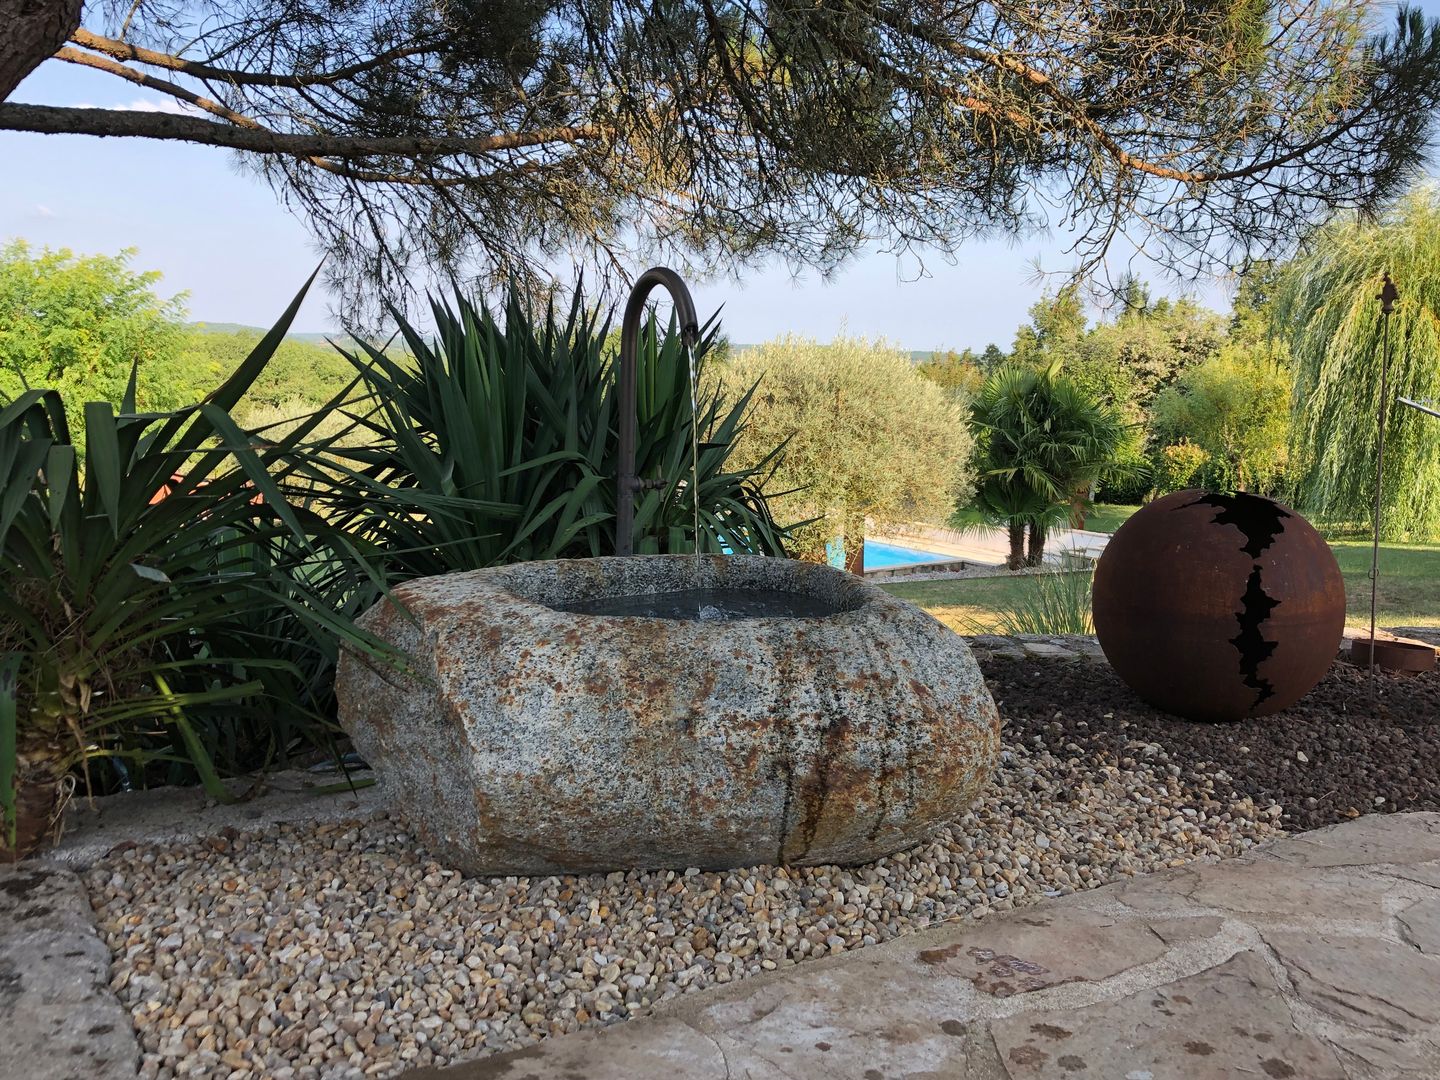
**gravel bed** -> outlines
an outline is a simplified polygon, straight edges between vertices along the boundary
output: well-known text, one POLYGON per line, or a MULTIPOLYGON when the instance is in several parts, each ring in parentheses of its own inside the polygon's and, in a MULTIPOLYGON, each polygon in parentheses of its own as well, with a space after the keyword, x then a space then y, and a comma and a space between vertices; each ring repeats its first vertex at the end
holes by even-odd
POLYGON ((396 821, 384 816, 357 823, 273 827, 187 844, 129 846, 110 853, 86 873, 101 932, 114 953, 111 984, 131 1012, 142 1044, 144 1077, 374 1077, 525 1045, 543 1037, 639 1015, 666 999, 759 972, 873 944, 947 920, 971 918, 1160 868, 1235 854, 1279 834, 1280 807, 1229 794, 1164 758, 1080 752, 1030 730, 1006 742, 998 778, 972 813, 927 845, 860 867, 616 873, 607 876, 468 879, 429 858, 396 821))
POLYGON ((1338 660, 1318 686, 1292 708, 1272 716, 1223 724, 1189 723, 1159 712, 1138 699, 1105 664, 1039 662, 996 657, 981 658, 981 668, 1005 718, 1010 739, 1073 747, 1077 753, 1125 761, 1159 753, 1182 769, 1186 783, 1205 777, 1236 796, 1248 795, 1263 805, 1278 803, 1283 807, 1282 825, 1288 830, 1310 830, 1375 811, 1440 810, 1440 671, 1419 675, 1377 673, 1378 697, 1371 698, 1367 671, 1338 660))

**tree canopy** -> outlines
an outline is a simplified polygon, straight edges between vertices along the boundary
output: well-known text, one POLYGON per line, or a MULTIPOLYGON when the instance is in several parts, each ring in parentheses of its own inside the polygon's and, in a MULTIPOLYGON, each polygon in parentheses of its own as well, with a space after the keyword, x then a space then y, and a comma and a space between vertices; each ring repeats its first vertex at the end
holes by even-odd
POLYGON ((776 255, 828 269, 868 243, 950 252, 972 235, 1058 224, 1072 233, 1081 268, 1096 266, 1119 234, 1194 270, 1234 264, 1288 243, 1335 207, 1372 206, 1398 192, 1421 163, 1440 86, 1440 26, 1407 9, 1382 33, 1369 0, 1118 0, 784 3, 773 0, 243 0, 147 0, 85 7, 77 0, 0 0, 0 130, 178 140, 234 149, 314 226, 338 278, 389 289, 416 264, 504 273, 582 251, 605 263, 639 248, 726 269, 776 255), (174 100, 177 113, 72 107, 9 100, 23 76, 47 59, 81 66, 174 100))
POLYGON ((183 295, 164 300, 153 291, 161 274, 131 270, 132 248, 115 255, 77 255, 66 249, 33 251, 24 240, 0 244, 0 403, 12 400, 25 390, 40 387, 58 389, 73 409, 88 401, 121 401, 134 364, 139 364, 137 400, 144 409, 177 407, 188 390, 178 385, 178 357, 186 338, 183 295))
POLYGON ((967 348, 959 352, 952 349, 936 350, 926 359, 916 364, 917 373, 941 387, 958 399, 967 400, 977 393, 985 378, 985 362, 982 355, 975 354, 973 350, 967 348))

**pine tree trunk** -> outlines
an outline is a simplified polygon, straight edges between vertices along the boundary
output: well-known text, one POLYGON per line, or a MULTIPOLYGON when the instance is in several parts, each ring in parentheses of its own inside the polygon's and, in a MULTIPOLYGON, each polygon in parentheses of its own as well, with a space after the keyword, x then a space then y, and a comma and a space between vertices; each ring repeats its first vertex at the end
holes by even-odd
POLYGON ((1032 567, 1042 566, 1046 537, 1046 526, 1037 522, 1032 522, 1029 526, 1029 547, 1025 565, 1032 567))
POLYGON ((1024 563, 1024 533, 1025 527, 1023 523, 1011 523, 1008 527, 1008 533, 1010 552, 1007 562, 1007 568, 1012 571, 1020 569, 1024 563))
POLYGON ((39 64, 59 50, 80 25, 83 4, 82 0, 0 0, 0 101, 6 101, 19 85, 39 64))

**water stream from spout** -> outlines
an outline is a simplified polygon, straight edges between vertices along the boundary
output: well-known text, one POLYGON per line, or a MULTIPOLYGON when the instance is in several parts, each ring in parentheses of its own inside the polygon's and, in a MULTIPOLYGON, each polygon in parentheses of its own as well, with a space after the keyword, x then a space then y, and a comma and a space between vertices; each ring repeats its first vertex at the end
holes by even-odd
POLYGON ((700 493, 698 479, 698 398, 695 346, 682 342, 682 347, 685 353, 690 390, 692 469, 690 481, 693 521, 694 553, 701 552, 700 512, 700 493))

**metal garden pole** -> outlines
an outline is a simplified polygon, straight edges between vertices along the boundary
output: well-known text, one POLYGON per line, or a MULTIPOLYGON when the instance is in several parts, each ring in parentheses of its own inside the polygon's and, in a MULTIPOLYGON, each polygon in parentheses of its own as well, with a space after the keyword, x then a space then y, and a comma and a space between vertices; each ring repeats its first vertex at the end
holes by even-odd
POLYGON ((1369 684, 1373 701, 1375 696, 1376 649, 1379 533, 1382 496, 1385 429, 1387 415, 1388 371, 1390 360, 1389 323, 1399 293, 1387 272, 1384 276, 1382 291, 1378 298, 1381 302, 1382 325, 1382 360, 1373 518, 1370 612, 1369 684))

